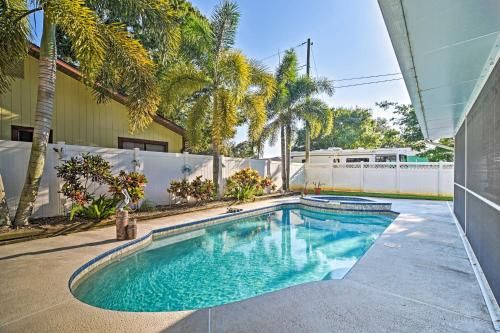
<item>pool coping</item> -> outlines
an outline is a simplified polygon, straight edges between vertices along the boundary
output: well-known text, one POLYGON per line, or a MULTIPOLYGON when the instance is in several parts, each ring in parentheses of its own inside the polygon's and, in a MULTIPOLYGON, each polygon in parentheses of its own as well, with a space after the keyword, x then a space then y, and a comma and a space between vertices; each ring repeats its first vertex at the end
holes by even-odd
MULTIPOLYGON (((108 250, 130 241, 115 241, 113 227, 11 245, 2 248, 0 276, 5 285, 1 294, 0 331, 11 332, 25 332, 35 330, 43 332, 93 332, 97 331, 120 332, 137 331, 160 332, 260 332, 264 331, 287 332, 300 330, 372 332, 375 326, 381 330, 406 332, 425 331, 455 332, 460 331, 495 332, 478 283, 445 203, 421 200, 387 199, 400 214, 345 277, 341 279, 306 283, 217 307, 190 311, 150 312, 132 312, 108 310, 87 304, 74 297, 68 287, 68 279, 81 265, 108 250), (454 287, 460 283, 460 292, 454 287)), ((141 236, 157 228, 223 215, 226 209, 219 208, 200 212, 142 222, 139 229, 141 236)), ((280 199, 264 202, 242 204, 242 208, 251 210, 257 207, 266 207, 285 200, 280 199)), ((289 203, 298 203, 299 196, 286 199, 289 203)))
POLYGON ((305 206, 310 209, 317 211, 330 212, 338 212, 356 214, 362 214, 367 213, 383 215, 391 215, 395 220, 400 213, 390 210, 375 210, 327 207, 322 207, 301 202, 294 201, 290 202, 284 202, 263 207, 255 208, 238 212, 228 213, 171 226, 157 228, 150 231, 144 235, 100 254, 85 263, 76 269, 71 275, 68 281, 68 287, 74 298, 79 299, 73 295, 73 291, 81 282, 92 275, 92 273, 110 264, 116 260, 123 258, 136 252, 152 243, 155 239, 162 238, 200 229, 209 226, 227 223, 237 219, 275 211, 281 208, 301 206, 305 206))

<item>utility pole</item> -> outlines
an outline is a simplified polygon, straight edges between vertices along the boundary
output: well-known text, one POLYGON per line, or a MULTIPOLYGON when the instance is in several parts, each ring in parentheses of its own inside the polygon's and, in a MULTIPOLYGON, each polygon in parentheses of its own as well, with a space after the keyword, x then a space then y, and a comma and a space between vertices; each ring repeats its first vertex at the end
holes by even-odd
MULTIPOLYGON (((309 126, 306 121, 305 128, 305 163, 309 163, 310 155, 310 135, 309 126)), ((306 74, 309 79, 310 76, 310 63, 311 49, 312 43, 310 38, 308 38, 307 41, 307 57, 306 70, 306 74)))

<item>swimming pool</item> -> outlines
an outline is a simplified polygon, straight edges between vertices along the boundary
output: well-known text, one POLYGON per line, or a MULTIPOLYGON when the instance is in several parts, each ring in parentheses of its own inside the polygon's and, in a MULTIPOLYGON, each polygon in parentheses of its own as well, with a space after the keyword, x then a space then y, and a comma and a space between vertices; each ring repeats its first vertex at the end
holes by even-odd
POLYGON ((318 209, 296 204, 275 207, 262 213, 255 212, 254 216, 237 218, 232 221, 214 225, 155 240, 145 247, 130 255, 115 261, 89 274, 72 287, 72 291, 77 298, 88 304, 107 309, 126 311, 173 311, 205 308, 237 301, 292 286, 313 281, 342 278, 393 220, 396 215, 372 214, 345 214, 318 209))

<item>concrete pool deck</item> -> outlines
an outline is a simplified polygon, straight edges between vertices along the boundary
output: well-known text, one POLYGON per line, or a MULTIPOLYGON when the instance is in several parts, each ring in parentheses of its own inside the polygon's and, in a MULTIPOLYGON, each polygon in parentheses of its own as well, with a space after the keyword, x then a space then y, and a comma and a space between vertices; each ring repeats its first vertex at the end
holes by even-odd
MULTIPOLYGON (((78 267, 99 254, 123 243, 114 240, 113 227, 4 246, 0 247, 0 332, 259 332, 494 332, 491 320, 471 265, 447 203, 430 201, 383 199, 393 203, 393 210, 401 213, 343 280, 320 281, 288 288, 239 302, 203 310, 159 313, 136 313, 109 311, 87 305, 74 298, 68 288, 69 277, 78 267)), ((139 222, 139 236, 161 226, 173 225, 225 213, 225 207, 139 222)), ((244 209, 262 207, 287 199, 266 201, 240 205, 244 209)))

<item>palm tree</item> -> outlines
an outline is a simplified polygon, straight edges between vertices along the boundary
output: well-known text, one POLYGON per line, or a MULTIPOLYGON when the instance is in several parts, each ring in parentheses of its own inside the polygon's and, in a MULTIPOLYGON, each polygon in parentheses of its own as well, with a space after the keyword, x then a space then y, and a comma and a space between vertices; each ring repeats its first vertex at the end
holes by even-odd
POLYGON ((297 56, 293 50, 288 50, 276 72, 277 90, 273 99, 269 104, 269 117, 271 120, 266 127, 265 132, 270 139, 271 144, 276 143, 279 131, 281 142, 282 175, 283 187, 284 190, 289 190, 290 172, 290 157, 293 135, 296 132, 298 123, 302 120, 311 138, 315 138, 319 136, 328 134, 332 131, 333 125, 333 111, 321 100, 313 95, 320 93, 333 94, 333 87, 331 82, 325 79, 312 79, 306 76, 302 76, 298 75, 297 56))
POLYGON ((4 92, 9 86, 11 80, 7 74, 12 68, 14 60, 22 61, 27 54, 31 30, 27 17, 35 12, 43 12, 43 29, 40 48, 38 92, 33 139, 27 174, 14 221, 15 226, 27 224, 37 196, 43 169, 52 120, 56 79, 56 61, 57 57, 56 38, 56 28, 60 29, 71 42, 71 49, 86 83, 95 88, 96 97, 102 97, 105 89, 109 87, 119 89, 128 96, 129 119, 131 131, 143 129, 150 124, 156 112, 159 101, 159 93, 155 78, 155 66, 149 55, 140 43, 132 37, 133 31, 122 24, 108 20, 105 14, 118 6, 129 14, 135 12, 144 26, 153 24, 150 19, 158 20, 155 24, 171 22, 172 8, 169 2, 164 0, 142 1, 98 0, 35 0, 29 2, 34 6, 30 10, 25 0, 0 1, 0 92, 4 92))
POLYGON ((208 128, 213 158, 213 179, 217 194, 219 194, 220 152, 226 142, 234 136, 237 125, 244 121, 249 123, 249 141, 256 141, 261 134, 266 122, 266 104, 271 98, 274 92, 274 79, 261 64, 248 59, 239 51, 233 48, 239 17, 237 4, 227 0, 223 0, 216 8, 208 24, 201 20, 191 22, 191 29, 197 33, 192 36, 198 48, 203 50, 203 54, 194 61, 179 61, 165 71, 162 80, 162 106, 167 114, 176 112, 181 108, 186 114, 186 127, 190 149, 194 151, 203 149, 202 145, 208 128))

